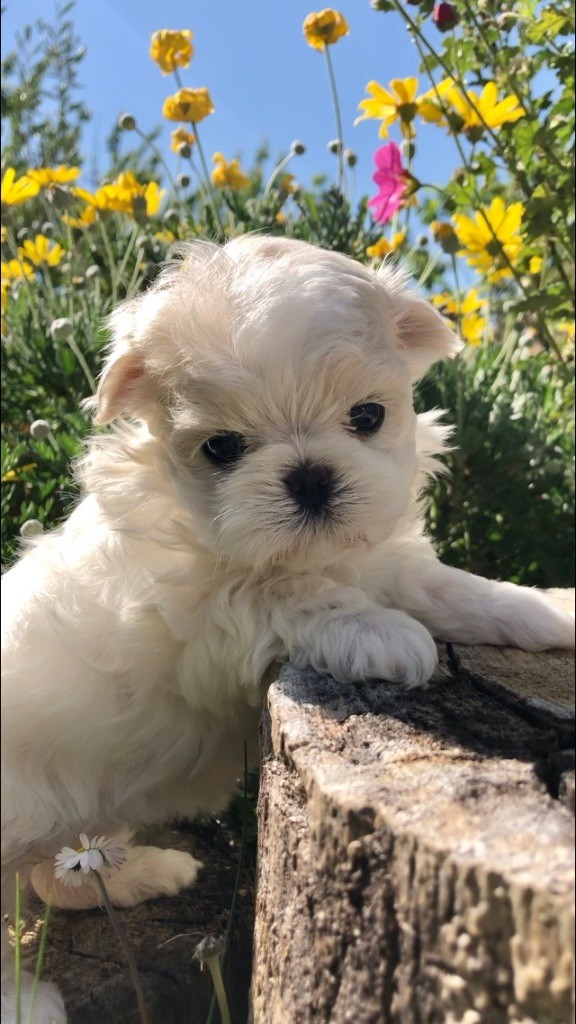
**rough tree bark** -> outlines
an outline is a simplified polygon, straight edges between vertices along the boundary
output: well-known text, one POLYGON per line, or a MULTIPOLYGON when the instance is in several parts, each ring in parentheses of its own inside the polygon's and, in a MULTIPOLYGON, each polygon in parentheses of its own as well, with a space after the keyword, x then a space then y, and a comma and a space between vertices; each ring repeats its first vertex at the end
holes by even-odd
POLYGON ((259 861, 252 999, 253 1024, 568 1024, 572 1019, 574 844, 572 813, 574 797, 573 657, 566 652, 526 653, 513 650, 439 645, 440 669, 429 689, 408 691, 388 683, 341 685, 328 678, 286 667, 269 691, 269 713, 265 716, 259 818, 259 861))

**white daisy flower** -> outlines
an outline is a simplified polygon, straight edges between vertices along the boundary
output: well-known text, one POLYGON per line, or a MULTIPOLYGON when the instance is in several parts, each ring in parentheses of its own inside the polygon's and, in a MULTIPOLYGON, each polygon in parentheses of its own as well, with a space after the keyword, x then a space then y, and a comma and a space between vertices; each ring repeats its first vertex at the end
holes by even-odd
POLYGON ((85 882, 85 878, 92 870, 104 875, 107 868, 119 868, 126 858, 125 848, 120 844, 107 839, 103 836, 90 839, 82 832, 79 836, 81 847, 75 850, 69 847, 64 847, 56 857, 54 875, 66 885, 78 886, 85 882))

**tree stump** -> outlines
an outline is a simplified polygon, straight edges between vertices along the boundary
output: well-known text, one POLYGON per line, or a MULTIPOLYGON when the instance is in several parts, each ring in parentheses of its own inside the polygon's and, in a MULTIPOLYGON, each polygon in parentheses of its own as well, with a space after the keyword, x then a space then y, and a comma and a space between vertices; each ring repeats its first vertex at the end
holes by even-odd
POLYGON ((574 852, 574 748, 573 655, 558 651, 533 654, 502 648, 439 645, 440 668, 428 690, 410 690, 384 682, 342 685, 325 676, 287 666, 270 689, 263 729, 263 758, 259 810, 259 855, 252 999, 254 1024, 568 1024, 572 1020, 574 852))

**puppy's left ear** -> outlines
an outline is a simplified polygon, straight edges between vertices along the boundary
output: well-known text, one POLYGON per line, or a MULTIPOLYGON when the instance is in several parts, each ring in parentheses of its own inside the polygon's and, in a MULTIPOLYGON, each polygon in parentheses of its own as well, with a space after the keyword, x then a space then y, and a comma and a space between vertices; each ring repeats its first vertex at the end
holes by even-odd
POLYGON ((397 333, 397 343, 409 366, 413 381, 418 380, 434 362, 447 357, 452 358, 462 349, 463 344, 447 322, 428 301, 417 294, 406 286, 406 277, 403 273, 384 267, 379 274, 379 279, 386 289, 392 302, 392 317, 397 333))

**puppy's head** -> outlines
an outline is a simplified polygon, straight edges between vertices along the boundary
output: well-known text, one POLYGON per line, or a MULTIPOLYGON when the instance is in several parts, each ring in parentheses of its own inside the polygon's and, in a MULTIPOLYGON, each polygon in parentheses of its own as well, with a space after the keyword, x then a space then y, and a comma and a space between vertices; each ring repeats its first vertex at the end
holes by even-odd
POLYGON ((122 306, 112 317, 113 344, 97 393, 97 422, 104 423, 125 415, 145 421, 191 518, 199 541, 219 558, 262 567, 270 563, 317 564, 333 559, 343 549, 378 542, 389 536, 408 508, 417 466, 412 384, 434 360, 456 352, 459 342, 431 306, 407 290, 404 276, 387 268, 378 275, 344 256, 292 240, 246 236, 220 248, 206 243, 190 245, 147 294, 122 306))

